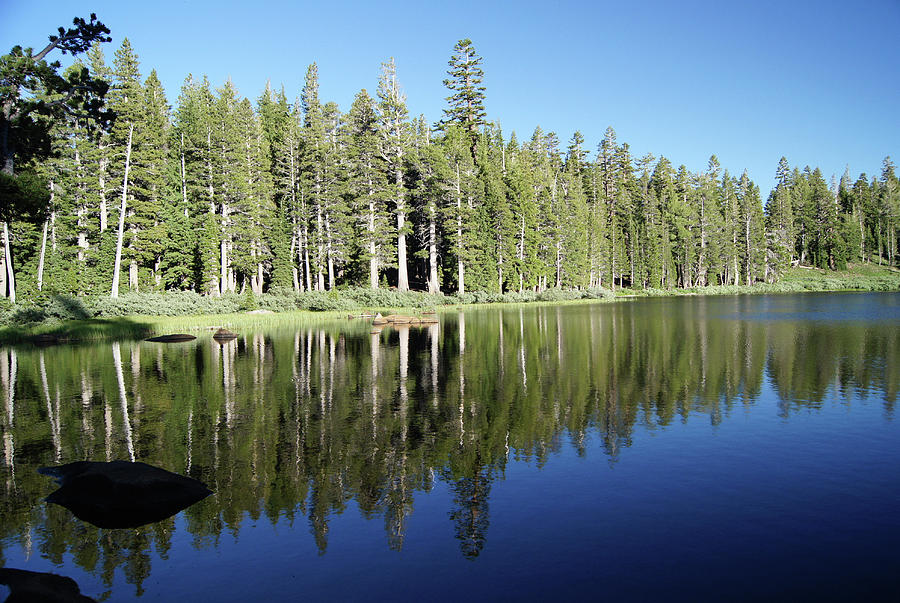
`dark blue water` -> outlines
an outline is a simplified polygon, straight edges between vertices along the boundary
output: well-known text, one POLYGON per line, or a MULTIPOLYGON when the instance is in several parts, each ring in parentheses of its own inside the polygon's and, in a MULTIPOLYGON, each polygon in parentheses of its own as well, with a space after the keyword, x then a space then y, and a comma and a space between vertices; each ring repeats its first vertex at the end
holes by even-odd
MULTIPOLYGON (((7 484, 1 561, 6 566, 70 576, 90 598, 113 600, 302 600, 539 600, 571 598, 630 600, 900 600, 900 429, 894 416, 900 371, 900 294, 832 295, 644 300, 615 304, 468 310, 443 316, 439 328, 370 333, 366 324, 247 334, 229 349, 205 340, 163 348, 144 343, 121 344, 127 420, 115 385, 118 377, 108 344, 78 349, 16 350, 15 414, 5 422, 7 484), (41 500, 54 486, 31 472, 37 464, 127 456, 129 440, 137 458, 204 480, 217 494, 159 525, 123 531, 93 529, 41 500)), ((11 355, 4 350, 4 388, 8 395, 11 355)))

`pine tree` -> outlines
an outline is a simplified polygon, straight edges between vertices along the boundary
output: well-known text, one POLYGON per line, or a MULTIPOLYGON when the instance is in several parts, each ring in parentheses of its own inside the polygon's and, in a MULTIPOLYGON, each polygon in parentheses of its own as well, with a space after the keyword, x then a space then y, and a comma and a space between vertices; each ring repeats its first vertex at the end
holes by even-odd
POLYGON ((468 143, 469 139, 465 131, 457 126, 448 126, 440 143, 451 173, 451 185, 450 200, 445 208, 443 229, 450 237, 449 256, 455 260, 456 270, 447 270, 455 275, 454 281, 458 294, 464 294, 466 290, 466 267, 477 255, 476 242, 470 217, 474 211, 475 167, 468 143))
POLYGON ((348 193, 355 222, 355 239, 358 250, 356 255, 366 266, 359 271, 366 274, 369 288, 378 288, 381 268, 391 260, 393 229, 387 204, 387 183, 385 163, 380 153, 379 124, 374 102, 365 89, 356 95, 347 119, 346 126, 347 161, 349 166, 348 175, 348 193))
POLYGON ((763 210, 758 188, 750 179, 745 169, 739 181, 738 190, 741 229, 740 240, 740 250, 745 284, 750 285, 759 280, 764 280, 768 272, 766 261, 766 253, 763 210))
MULTIPOLYGON (((131 46, 129 41, 127 37, 115 53, 112 84, 109 95, 109 107, 117 116, 110 138, 110 156, 111 174, 115 182, 121 182, 120 192, 121 200, 118 216, 118 224, 111 292, 112 297, 118 297, 125 234, 129 211, 129 201, 133 207, 134 194, 132 189, 129 197, 129 190, 133 153, 136 146, 134 132, 137 126, 139 140, 142 123, 141 86, 138 59, 131 46)), ((129 288, 137 289, 137 270, 136 259, 132 253, 130 258, 126 258, 129 264, 129 288)))
POLYGON ((272 254, 270 288, 280 290, 290 289, 294 283, 299 288, 293 250, 296 244, 290 216, 296 199, 296 161, 291 161, 299 154, 296 120, 283 88, 274 94, 268 81, 265 90, 258 100, 257 109, 262 133, 268 150, 267 169, 272 188, 273 221, 267 234, 268 244, 272 254))
POLYGON ((490 251, 483 258, 494 270, 495 278, 488 278, 484 289, 502 293, 507 286, 507 282, 513 274, 507 267, 515 254, 515 233, 516 229, 505 178, 506 167, 504 142, 500 129, 496 128, 493 136, 485 136, 478 153, 478 177, 484 187, 484 201, 485 223, 483 248, 490 251))
POLYGON ((675 260, 673 254, 672 214, 674 205, 678 202, 678 193, 675 186, 673 170, 668 158, 660 157, 651 176, 647 198, 647 233, 648 249, 652 250, 647 259, 651 262, 649 273, 652 286, 663 288, 671 288, 675 283, 675 260))
POLYGON ((174 118, 173 133, 173 151, 176 155, 180 185, 180 213, 184 215, 193 234, 190 247, 179 250, 184 265, 191 265, 191 288, 212 295, 220 295, 220 242, 216 214, 217 210, 215 172, 214 163, 217 157, 213 148, 215 100, 206 76, 198 83, 190 74, 184 82, 174 118))
POLYGON ((514 132, 507 145, 506 158, 506 180, 511 217, 514 227, 514 255, 511 259, 509 271, 515 271, 515 287, 521 294, 526 285, 526 275, 529 271, 529 264, 525 259, 534 257, 534 234, 537 217, 537 209, 535 201, 532 167, 532 159, 527 149, 519 146, 514 132))
POLYGON ((898 238, 898 230, 900 230, 900 182, 895 172, 895 167, 889 155, 883 160, 882 173, 879 182, 878 205, 877 210, 881 227, 879 229, 879 253, 884 247, 889 266, 894 266, 897 258, 898 238))
POLYGON ((325 224, 326 188, 325 159, 327 148, 325 120, 322 106, 318 96, 318 66, 314 63, 308 66, 305 83, 301 97, 304 117, 302 134, 303 140, 303 151, 301 167, 302 192, 301 197, 301 222, 304 232, 302 236, 305 254, 306 289, 325 290, 325 249, 326 239, 325 224))
POLYGON ((558 212, 556 218, 556 247, 555 278, 556 286, 582 287, 589 285, 588 232, 588 207, 584 189, 586 153, 582 146, 584 141, 583 135, 577 130, 573 135, 568 148, 565 163, 559 178, 559 192, 554 209, 558 212))
POLYGON ((782 157, 779 161, 776 171, 776 185, 770 194, 766 207, 766 228, 768 235, 767 247, 771 258, 771 265, 774 276, 780 274, 793 260, 794 221, 793 210, 793 204, 790 179, 791 173, 786 158, 782 157))
POLYGON ((348 240, 352 229, 350 222, 349 209, 346 201, 347 193, 346 188, 347 180, 346 173, 345 144, 339 140, 341 130, 341 114, 336 103, 328 101, 323 108, 323 116, 325 127, 325 141, 323 171, 324 175, 324 219, 325 251, 328 279, 328 289, 336 288, 336 271, 342 270, 343 265, 346 261, 349 247, 348 240))
POLYGON ((452 93, 445 99, 449 104, 449 108, 444 110, 444 117, 436 126, 443 131, 450 124, 460 124, 468 134, 470 149, 474 159, 476 150, 479 129, 486 124, 486 113, 484 105, 486 87, 482 86, 484 75, 482 67, 483 58, 478 55, 470 39, 462 39, 454 47, 454 52, 449 61, 448 78, 442 82, 452 93))
POLYGON ((728 170, 724 170, 721 181, 721 193, 719 199, 719 206, 722 228, 722 240, 720 262, 720 284, 740 284, 739 240, 740 226, 739 204, 735 181, 729 174, 728 170))
MULTIPOLYGON (((275 199, 279 207, 279 213, 286 222, 283 226, 288 243, 287 254, 276 253, 273 262, 273 286, 282 287, 293 286, 294 291, 300 291, 306 288, 307 279, 301 276, 304 263, 306 239, 306 219, 301 176, 302 140, 302 111, 298 101, 289 110, 277 148, 273 152, 274 161, 272 166, 273 184, 276 192, 275 199)), ((284 242, 279 242, 280 247, 284 247, 284 242)))
POLYGON ((401 92, 396 76, 396 67, 392 57, 388 62, 383 63, 378 89, 378 109, 381 143, 381 155, 385 162, 387 180, 392 188, 390 194, 396 219, 398 283, 398 290, 406 292, 409 288, 406 237, 410 230, 406 222, 408 210, 404 178, 404 157, 406 153, 410 135, 405 95, 401 92))

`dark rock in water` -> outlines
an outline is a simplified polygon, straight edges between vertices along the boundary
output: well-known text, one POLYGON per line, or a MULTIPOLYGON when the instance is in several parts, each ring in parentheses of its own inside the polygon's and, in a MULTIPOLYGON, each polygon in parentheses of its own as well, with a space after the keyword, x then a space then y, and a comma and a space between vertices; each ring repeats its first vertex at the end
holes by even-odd
POLYGON ((0 568, 0 583, 9 586, 10 594, 6 600, 8 602, 76 603, 95 603, 94 599, 81 594, 78 585, 72 578, 50 573, 34 572, 20 569, 0 568))
POLYGON ((238 335, 224 328, 220 328, 214 333, 213 338, 220 341, 226 341, 236 339, 238 335))
POLYGON ((187 334, 172 334, 168 335, 165 335, 153 337, 146 339, 146 341, 153 342, 178 342, 191 341, 196 339, 196 336, 191 335, 187 334))
POLYGON ((140 462, 117 461, 105 462, 81 461, 54 467, 38 468, 39 473, 54 477, 61 486, 47 497, 46 501, 66 507, 78 518, 101 528, 131 528, 163 520, 212 494, 211 490, 199 481, 140 462))
POLYGON ((60 342, 59 336, 52 334, 39 334, 31 337, 31 342, 37 345, 52 345, 56 344, 60 342))

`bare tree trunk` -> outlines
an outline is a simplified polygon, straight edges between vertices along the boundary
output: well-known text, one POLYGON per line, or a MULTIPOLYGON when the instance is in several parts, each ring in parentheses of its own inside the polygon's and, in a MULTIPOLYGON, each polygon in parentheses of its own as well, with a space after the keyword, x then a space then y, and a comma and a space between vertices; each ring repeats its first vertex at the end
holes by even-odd
MULTIPOLYGON (((369 267, 370 287, 374 289, 378 289, 378 282, 379 264, 377 254, 377 247, 375 239, 375 211, 374 192, 370 176, 368 183, 368 222, 367 227, 369 239, 368 250, 370 256, 369 261, 369 267)), ((366 167, 371 168, 371 166, 366 167)))
POLYGON ((139 291, 138 274, 138 268, 137 263, 132 259, 129 265, 129 289, 136 292, 139 291))
POLYGON ((498 292, 503 294, 503 262, 502 243, 500 231, 498 228, 497 238, 498 250, 498 292))
POLYGON ((37 277, 37 287, 38 291, 42 291, 43 280, 43 276, 45 261, 45 256, 47 239, 48 225, 49 220, 45 220, 43 227, 41 246, 40 250, 37 277))
POLYGON ((409 291, 407 264, 406 235, 404 231, 405 227, 405 215, 402 211, 398 211, 397 215, 398 239, 398 291, 409 291))
POLYGON ((440 292, 440 286, 438 272, 436 218, 436 210, 435 203, 431 202, 429 206, 429 238, 428 242, 429 260, 429 282, 428 291, 432 294, 436 294, 440 292))
POLYGON ((118 231, 111 296, 113 298, 117 298, 118 294, 121 263, 126 205, 128 182, 134 125, 130 124, 129 135, 126 152, 126 157, 121 205, 119 219, 118 231))
POLYGON ((700 249, 698 257, 698 264, 696 284, 699 286, 707 286, 706 252, 707 240, 705 210, 705 197, 702 193, 700 196, 700 249))
POLYGON ((561 285, 561 268, 562 262, 561 241, 557 238, 556 245, 556 261, 555 265, 556 275, 556 282, 555 286, 560 289, 561 285))
MULTIPOLYGON (((1 249, 3 249, 3 253, 0 253, 0 297, 7 297, 7 276, 6 259, 5 246, 1 249)), ((5 228, 5 221, 4 223, 4 230, 5 228)))
POLYGON ((108 164, 108 159, 105 153, 106 146, 102 141, 98 143, 98 148, 100 155, 98 179, 100 203, 99 207, 100 219, 100 230, 101 234, 108 228, 108 216, 106 194, 106 172, 108 164))
POLYGON ((321 195, 319 195, 319 199, 316 205, 316 223, 317 245, 316 268, 316 289, 320 291, 325 289, 324 275, 322 268, 324 252, 323 233, 324 229, 321 202, 321 195))
POLYGON ((14 272, 13 270, 8 225, 5 220, 3 223, 4 247, 4 260, 6 271, 6 284, 9 298, 11 303, 16 304, 15 281, 14 272))
POLYGON ((745 221, 745 251, 746 257, 745 261, 746 283, 748 286, 752 284, 751 269, 751 255, 750 232, 750 217, 748 216, 745 221))
POLYGON ((325 218, 326 248, 328 283, 328 289, 333 291, 335 284, 334 257, 330 214, 326 211, 325 218))
MULTIPOLYGON (((397 202, 398 254, 398 291, 409 291, 405 225, 406 213, 403 185, 402 169, 397 167, 395 175, 397 190, 397 202)), ((398 166, 402 164, 399 163, 400 158, 398 156, 398 166)))
POLYGON ((461 192, 460 171, 458 161, 456 167, 456 196, 457 218, 457 238, 458 260, 458 294, 465 294, 464 277, 464 262, 462 256, 463 245, 462 238, 462 211, 461 192))
POLYGON ((189 216, 187 192, 186 187, 186 173, 185 164, 184 141, 184 134, 182 131, 181 136, 180 156, 181 168, 181 178, 182 196, 184 216, 186 218, 189 216))
POLYGON ((228 214, 229 209, 227 204, 223 199, 222 206, 222 237, 220 245, 220 289, 222 294, 229 290, 228 265, 228 245, 226 233, 228 214))

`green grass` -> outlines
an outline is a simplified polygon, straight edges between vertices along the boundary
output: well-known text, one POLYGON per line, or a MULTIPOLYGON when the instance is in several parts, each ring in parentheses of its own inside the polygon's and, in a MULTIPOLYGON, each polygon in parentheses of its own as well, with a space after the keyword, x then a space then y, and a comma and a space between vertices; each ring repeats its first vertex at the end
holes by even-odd
POLYGON ((657 297, 691 295, 728 295, 790 293, 821 291, 900 291, 900 270, 876 265, 852 265, 845 271, 833 271, 807 267, 790 267, 777 283, 758 283, 750 286, 744 285, 713 285, 705 287, 662 289, 619 289, 614 293, 619 297, 657 297))
POLYGON ((348 313, 417 314, 427 309, 447 310, 461 306, 505 306, 579 304, 625 297, 657 297, 687 295, 723 295, 789 293, 815 291, 900 291, 900 270, 876 265, 853 265, 846 271, 830 271, 805 267, 790 267, 776 284, 761 283, 751 286, 715 286, 665 290, 656 289, 582 290, 549 290, 539 293, 530 292, 505 294, 478 292, 457 296, 383 290, 352 289, 332 292, 266 294, 255 301, 259 308, 272 313, 248 313, 246 296, 205 297, 189 292, 126 295, 116 300, 105 298, 75 298, 48 294, 24 304, 0 308, 0 345, 29 342, 40 336, 61 341, 136 339, 167 333, 199 331, 219 327, 234 329, 260 328, 288 325, 317 325, 347 318, 348 313))

